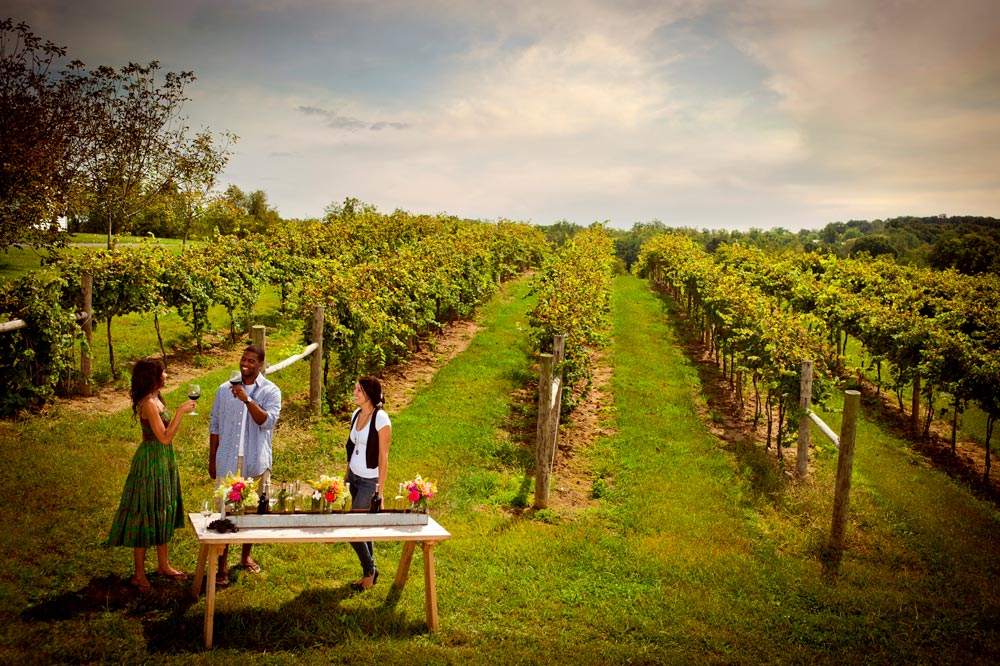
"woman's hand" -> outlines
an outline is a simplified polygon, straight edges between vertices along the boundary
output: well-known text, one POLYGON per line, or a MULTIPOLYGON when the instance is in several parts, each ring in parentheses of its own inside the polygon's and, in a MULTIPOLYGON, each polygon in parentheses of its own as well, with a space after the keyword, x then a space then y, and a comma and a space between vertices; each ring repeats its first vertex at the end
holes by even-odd
POLYGON ((186 414, 191 412, 195 410, 197 402, 193 400, 188 400, 181 404, 177 409, 178 414, 186 414))

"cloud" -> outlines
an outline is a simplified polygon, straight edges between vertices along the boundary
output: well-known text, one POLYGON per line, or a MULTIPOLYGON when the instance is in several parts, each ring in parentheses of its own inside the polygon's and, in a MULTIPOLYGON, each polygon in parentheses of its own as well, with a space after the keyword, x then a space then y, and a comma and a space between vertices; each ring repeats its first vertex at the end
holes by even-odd
POLYGON ((386 129, 406 130, 411 126, 407 123, 401 122, 379 121, 371 122, 358 119, 353 117, 341 115, 333 111, 312 106, 300 105, 297 110, 308 116, 318 116, 322 118, 326 126, 334 129, 355 130, 368 129, 374 131, 379 131, 386 129))
POLYGON ((925 2, 873 3, 862 0, 810 3, 771 0, 754 3, 733 17, 734 28, 745 49, 770 70, 768 85, 780 96, 780 108, 802 132, 803 141, 812 158, 830 167, 843 181, 885 189, 924 188, 959 191, 972 182, 984 188, 995 188, 995 163, 1000 144, 1000 28, 994 0, 970 0, 957 4, 925 2))
POLYGON ((871 2, 867 0, 620 0, 405 0, 304 2, 297 0, 138 3, 121 0, 10 0, 11 13, 89 64, 161 61, 166 71, 194 69, 199 79, 189 88, 191 125, 231 130, 241 137, 225 177, 250 191, 263 185, 284 216, 318 215, 324 205, 353 195, 387 210, 447 211, 470 217, 589 221, 608 218, 620 226, 651 218, 698 226, 817 226, 834 219, 887 217, 907 213, 1000 214, 1000 194, 995 165, 1000 149, 1000 27, 993 0, 871 2))

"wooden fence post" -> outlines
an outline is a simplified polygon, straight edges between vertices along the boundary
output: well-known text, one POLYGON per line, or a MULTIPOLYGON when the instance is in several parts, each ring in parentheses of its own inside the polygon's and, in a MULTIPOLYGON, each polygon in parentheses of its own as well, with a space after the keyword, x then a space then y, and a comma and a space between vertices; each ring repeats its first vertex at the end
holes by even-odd
POLYGON ((315 306, 313 312, 312 342, 317 343, 318 347, 311 356, 310 369, 310 411, 316 416, 321 415, 322 369, 323 335, 325 306, 315 306))
POLYGON ((556 335, 553 341, 553 354, 540 354, 540 369, 538 419, 536 431, 536 464, 534 509, 547 509, 551 472, 557 447, 558 429, 561 408, 562 372, 556 373, 555 368, 563 361, 565 354, 565 335, 556 335))
POLYGON ((81 282, 83 297, 83 311, 85 315, 82 325, 84 336, 84 341, 81 345, 81 380, 78 389, 81 394, 85 396, 92 395, 91 379, 92 375, 92 323, 93 311, 92 307, 93 277, 91 273, 84 271, 81 282))
POLYGON ((540 366, 538 412, 536 432, 535 480, 534 509, 542 509, 547 508, 549 479, 551 468, 551 453, 548 448, 548 444, 553 440, 548 435, 549 414, 551 410, 551 402, 553 354, 540 354, 540 366))
POLYGON ((848 390, 845 394, 843 417, 841 430, 830 541, 830 548, 834 566, 838 568, 844 547, 848 509, 849 505, 856 432, 860 401, 860 391, 848 390))
POLYGON ((252 344, 257 345, 265 349, 266 353, 266 327, 262 325, 253 325, 251 332, 251 340, 252 344))
POLYGON ((811 400, 813 373, 813 361, 802 361, 800 392, 800 408, 802 412, 799 421, 799 429, 796 472, 798 479, 803 480, 808 476, 808 453, 810 437, 810 421, 808 413, 811 407, 811 400))

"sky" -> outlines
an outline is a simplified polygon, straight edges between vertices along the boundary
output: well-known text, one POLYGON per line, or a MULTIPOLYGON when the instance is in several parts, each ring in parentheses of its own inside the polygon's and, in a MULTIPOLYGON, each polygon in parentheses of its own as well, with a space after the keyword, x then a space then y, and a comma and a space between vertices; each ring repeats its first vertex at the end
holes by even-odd
POLYGON ((995 0, 715 0, 0 0, 0 15, 26 22, 34 33, 57 44, 90 67, 159 61, 163 71, 194 71, 184 112, 192 129, 239 135, 221 183, 264 192, 283 218, 321 218, 325 207, 353 196, 386 212, 445 213, 471 219, 509 219, 545 225, 564 220, 583 225, 598 221, 626 230, 639 221, 711 229, 820 229, 829 222, 935 214, 1000 216, 1000 7, 995 0))

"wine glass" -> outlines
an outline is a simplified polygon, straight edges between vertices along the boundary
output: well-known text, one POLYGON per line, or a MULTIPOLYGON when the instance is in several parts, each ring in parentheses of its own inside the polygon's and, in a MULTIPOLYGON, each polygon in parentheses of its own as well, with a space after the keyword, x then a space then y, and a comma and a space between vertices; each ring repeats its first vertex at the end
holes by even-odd
POLYGON ((238 368, 230 373, 229 381, 231 385, 236 385, 241 384, 243 380, 241 371, 238 368))
POLYGON ((201 507, 200 512, 203 517, 207 519, 214 511, 213 500, 203 500, 201 503, 201 507))
MULTIPOLYGON (((188 395, 189 399, 197 401, 201 395, 201 390, 200 385, 196 384, 189 384, 187 396, 188 395)), ((195 416, 198 415, 196 411, 192 410, 191 415, 195 416)))

